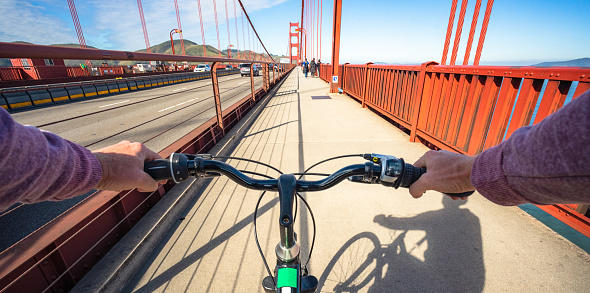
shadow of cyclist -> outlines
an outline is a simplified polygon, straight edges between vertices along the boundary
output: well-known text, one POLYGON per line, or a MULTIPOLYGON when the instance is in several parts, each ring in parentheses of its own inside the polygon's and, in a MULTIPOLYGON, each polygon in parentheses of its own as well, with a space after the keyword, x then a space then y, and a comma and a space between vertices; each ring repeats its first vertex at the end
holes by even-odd
POLYGON ((382 246, 378 237, 371 232, 362 232, 347 241, 334 257, 320 279, 321 292, 482 292, 485 279, 485 270, 483 262, 480 220, 466 208, 460 208, 466 201, 454 201, 444 196, 443 201, 444 209, 427 212, 408 218, 380 215, 375 216, 374 222, 391 230, 392 242, 382 246), (340 259, 345 256, 353 259, 340 259))
POLYGON ((466 201, 454 201, 445 196, 442 201, 444 209, 427 212, 408 218, 398 218, 391 216, 379 215, 375 217, 374 221, 384 227, 394 230, 410 231, 415 230, 423 230, 427 235, 418 242, 427 243, 423 261, 408 253, 408 248, 404 240, 406 232, 401 233, 392 244, 388 246, 390 259, 384 259, 388 264, 382 278, 376 281, 368 292, 402 291, 439 292, 481 292, 485 281, 485 270, 483 262, 481 231, 479 219, 466 208, 460 208, 466 201))

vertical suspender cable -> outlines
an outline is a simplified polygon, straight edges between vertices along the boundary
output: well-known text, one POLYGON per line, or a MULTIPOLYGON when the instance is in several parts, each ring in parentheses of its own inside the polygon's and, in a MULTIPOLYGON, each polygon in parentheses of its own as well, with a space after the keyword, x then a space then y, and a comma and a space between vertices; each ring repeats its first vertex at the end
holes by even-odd
POLYGON ((320 0, 320 54, 318 58, 318 62, 321 58, 322 60, 322 22, 324 18, 324 1, 322 0, 320 0))
POLYGON ((301 19, 300 18, 299 29, 300 27, 299 36, 299 42, 298 55, 300 60, 304 60, 303 47, 303 32, 301 29, 305 25, 303 24, 304 18, 304 14, 305 0, 302 0, 301 19))
POLYGON ((244 48, 243 49, 243 59, 245 59, 246 47, 245 33, 244 26, 244 18, 242 10, 241 12, 242 28, 243 44, 244 48))
POLYGON ((207 57, 207 54, 205 41, 205 37, 203 25, 202 14, 201 9, 201 5, 200 0, 197 0, 200 23, 202 37, 203 55, 203 56, 207 57))
POLYGON ((477 48, 475 58, 473 64, 474 65, 479 65, 479 63, 484 42, 486 34, 487 34, 487 29, 493 5, 494 0, 488 0, 486 10, 483 21, 477 48))
POLYGON ((477 0, 474 10, 469 36, 467 44, 464 58, 463 63, 463 65, 468 65, 469 58, 475 32, 476 26, 478 21, 479 13, 481 5, 481 0, 477 0))
POLYGON ((182 55, 185 55, 185 49, 183 39, 182 29, 181 24, 179 12, 178 5, 178 1, 176 0, 174 0, 176 12, 178 27, 179 31, 180 30, 179 34, 180 38, 180 43, 181 47, 182 55))
POLYGON ((462 0, 462 4, 457 28, 455 35, 454 45, 453 47, 450 65, 455 65, 458 49, 462 32, 462 29, 465 15, 468 2, 468 0, 462 0))
POLYGON ((449 18, 449 20, 445 42, 443 50, 443 54, 441 62, 441 65, 445 65, 448 53, 449 46, 450 44, 450 40, 454 23, 454 18, 456 13, 457 1, 459 0, 453 0, 449 18))
POLYGON ((310 18, 311 38, 311 47, 312 59, 315 58, 315 37, 314 39, 315 32, 315 28, 314 24, 315 20, 314 12, 315 0, 311 0, 310 11, 310 18))
POLYGON ((234 20, 236 31, 237 50, 238 54, 238 60, 239 58, 240 47, 239 42, 239 35, 237 21, 237 12, 236 7, 235 0, 233 0, 234 8, 234 20))
POLYGON ((142 25, 144 37, 145 40, 147 53, 151 53, 151 47, 149 41, 147 29, 145 22, 142 5, 141 0, 137 0, 138 7, 140 18, 142 25))
POLYGON ((218 21, 218 17, 216 7, 216 0, 212 0, 214 9, 215 20, 218 46, 219 57, 221 57, 221 52, 220 39, 219 34, 218 21))
MULTIPOLYGON (((74 0, 67 0, 68 4, 72 18, 76 31, 79 42, 81 48, 86 48, 85 38, 84 38, 82 29, 80 24, 75 5, 74 0)), ((91 66, 91 61, 89 60, 85 60, 86 67, 87 66, 91 66)))

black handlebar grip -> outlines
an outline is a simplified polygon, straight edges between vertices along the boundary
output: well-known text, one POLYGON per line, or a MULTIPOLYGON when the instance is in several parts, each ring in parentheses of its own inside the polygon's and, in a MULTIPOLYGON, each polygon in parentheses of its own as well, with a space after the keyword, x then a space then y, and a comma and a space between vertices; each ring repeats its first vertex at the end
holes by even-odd
POLYGON ((144 171, 157 181, 164 180, 173 179, 171 167, 170 160, 164 159, 160 159, 144 163, 144 171))
MULTIPOLYGON (((404 172, 403 173, 401 187, 408 187, 420 178, 424 174, 426 173, 426 168, 420 168, 409 164, 405 164, 404 172)), ((466 191, 468 192, 454 193, 444 193, 447 195, 457 197, 467 197, 473 194, 475 191, 466 191)))

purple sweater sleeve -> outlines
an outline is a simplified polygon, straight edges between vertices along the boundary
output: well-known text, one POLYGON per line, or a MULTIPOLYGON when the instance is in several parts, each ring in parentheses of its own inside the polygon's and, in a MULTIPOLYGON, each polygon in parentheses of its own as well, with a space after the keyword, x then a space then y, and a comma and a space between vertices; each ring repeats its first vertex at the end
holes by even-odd
POLYGON ((590 203, 590 90, 563 107, 534 126, 523 127, 514 132, 510 138, 478 155, 475 160, 471 176, 471 180, 478 192, 491 201, 501 205, 517 205, 526 203, 543 204, 568 203, 590 203))
POLYGON ((9 113, 2 109, 0 113, 0 165, 2 169, 0 180, 0 212, 17 202, 31 203, 49 200, 62 200, 86 193, 96 186, 101 179, 102 171, 100 163, 88 149, 66 140, 52 133, 46 132, 33 127, 20 125, 13 120, 9 113))

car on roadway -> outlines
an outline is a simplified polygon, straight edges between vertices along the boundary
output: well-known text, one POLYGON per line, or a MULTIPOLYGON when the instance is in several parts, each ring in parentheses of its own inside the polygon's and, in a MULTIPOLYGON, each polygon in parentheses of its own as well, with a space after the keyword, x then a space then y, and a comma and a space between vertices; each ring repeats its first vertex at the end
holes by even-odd
MULTIPOLYGON (((238 66, 240 69, 241 76, 250 75, 250 63, 240 63, 238 66)), ((256 64, 253 66, 253 76, 259 76, 260 74, 259 69, 256 64)))
POLYGON ((225 70, 231 70, 234 68, 230 65, 226 65, 225 70))
POLYGON ((197 65, 193 71, 196 72, 204 72, 211 71, 211 67, 207 64, 201 64, 197 65))

